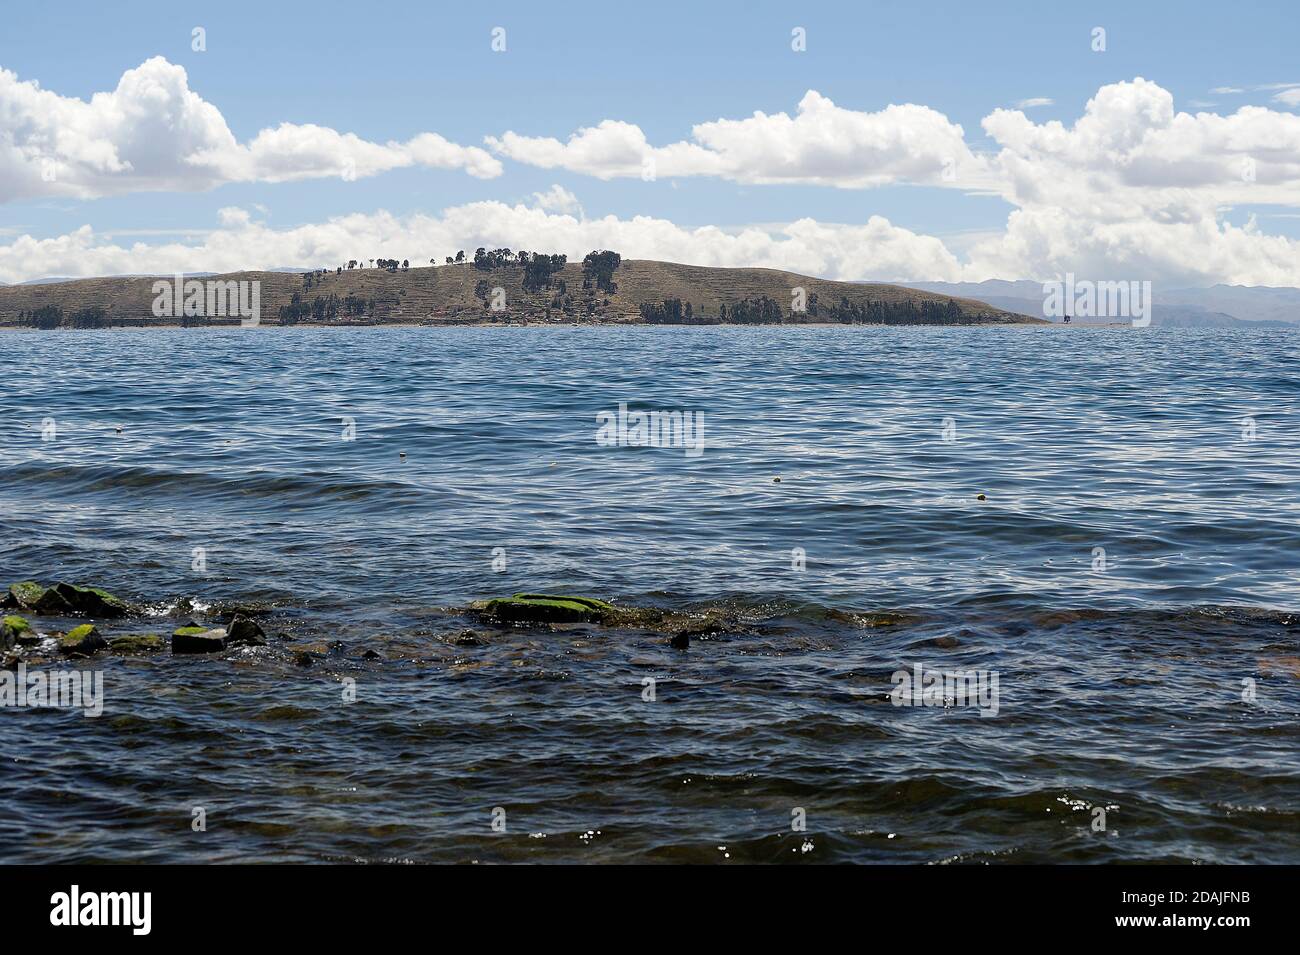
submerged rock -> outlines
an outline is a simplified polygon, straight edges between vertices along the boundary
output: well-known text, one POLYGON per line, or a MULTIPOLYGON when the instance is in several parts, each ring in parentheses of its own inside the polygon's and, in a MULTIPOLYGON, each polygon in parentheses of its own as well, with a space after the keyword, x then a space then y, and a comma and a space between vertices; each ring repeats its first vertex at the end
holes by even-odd
POLYGON ((226 642, 228 646, 262 646, 266 645, 265 633, 257 623, 242 615, 236 615, 226 629, 226 642))
POLYGON ((200 654, 220 652, 226 648, 227 631, 221 628, 211 629, 199 626, 177 628, 172 635, 171 644, 172 654, 200 654))
POLYGON ((645 630, 666 635, 674 648, 687 649, 693 638, 706 638, 729 631, 745 630, 736 614, 715 608, 691 611, 679 611, 648 607, 623 607, 590 598, 567 595, 520 593, 510 597, 477 602, 469 607, 484 620, 515 625, 570 623, 596 623, 603 626, 633 630, 645 630))
POLYGON ((613 605, 595 599, 577 596, 527 593, 519 593, 507 598, 495 598, 477 608, 486 617, 506 623, 554 623, 605 622, 616 616, 617 610, 613 605))
POLYGON ((487 644, 487 640, 480 634, 472 629, 463 629, 448 641, 456 646, 482 646, 487 644))
POLYGON ((129 633, 115 635, 108 638, 108 651, 117 655, 136 655, 161 652, 167 648, 167 642, 163 635, 152 633, 129 633))
POLYGON ((88 656, 101 649, 107 648, 108 644, 100 634, 94 624, 84 624, 75 628, 59 638, 59 648, 61 653, 71 655, 84 655, 88 656))

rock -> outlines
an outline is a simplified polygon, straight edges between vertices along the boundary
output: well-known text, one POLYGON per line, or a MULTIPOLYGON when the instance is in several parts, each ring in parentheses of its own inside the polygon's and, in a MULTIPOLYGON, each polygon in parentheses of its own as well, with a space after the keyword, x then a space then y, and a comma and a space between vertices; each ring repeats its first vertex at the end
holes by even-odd
POLYGON ((29 580, 15 583, 10 586, 6 598, 6 605, 30 611, 34 609, 35 605, 45 591, 45 587, 34 581, 29 580))
POLYGON ((454 636, 450 641, 453 644, 459 646, 479 646, 486 645, 487 641, 482 638, 480 634, 471 629, 464 629, 454 636))
POLYGON ((15 583, 10 586, 5 601, 6 606, 41 615, 65 615, 71 613, 71 608, 63 598, 52 588, 47 588, 34 581, 28 580, 15 583))
POLYGON ((219 652, 226 648, 227 633, 225 629, 209 629, 199 626, 178 628, 172 635, 171 646, 172 654, 202 654, 219 652))
POLYGON ((268 602, 254 601, 217 600, 212 602, 208 612, 217 619, 223 621, 228 621, 239 615, 250 617, 264 616, 273 612, 275 608, 273 604, 268 602))
POLYGON ((65 616, 74 613, 73 608, 61 594, 54 588, 42 588, 41 596, 29 607, 34 613, 47 616, 65 616))
POLYGON ((366 649, 362 654, 362 658, 368 660, 373 660, 382 659, 382 656, 376 651, 372 649, 366 649))
POLYGON ((242 615, 236 615, 227 628, 227 646, 266 646, 265 633, 257 623, 242 615))
POLYGON ((94 624, 83 624, 68 632, 59 639, 59 648, 61 653, 89 656, 98 650, 106 648, 108 644, 100 634, 94 624))
POLYGON ((58 582, 51 589, 70 607, 72 612, 81 615, 99 618, 108 618, 126 616, 132 613, 134 609, 129 603, 100 588, 85 587, 58 582))
POLYGON ((5 617, 0 625, 0 630, 7 628, 13 637, 15 643, 21 646, 32 646, 40 643, 42 638, 24 617, 14 615, 5 617))
POLYGON ((33 633, 27 620, 21 616, 9 615, 0 620, 0 650, 7 650, 13 647, 16 642, 26 642, 24 636, 33 633))
POLYGON ((108 637, 108 650, 112 653, 118 655, 136 655, 161 652, 167 648, 167 642, 163 635, 152 633, 127 633, 108 637))
POLYGON ((603 622, 609 619, 617 612, 617 608, 602 601, 578 596, 520 593, 508 598, 499 598, 488 601, 481 609, 485 616, 507 623, 558 623, 603 622))
POLYGON ((312 666, 314 662, 312 656, 306 652, 299 652, 295 658, 295 664, 300 667, 306 668, 312 666))
POLYGON ((674 648, 684 650, 689 648, 690 642, 690 634, 686 631, 672 636, 670 640, 670 645, 674 648))

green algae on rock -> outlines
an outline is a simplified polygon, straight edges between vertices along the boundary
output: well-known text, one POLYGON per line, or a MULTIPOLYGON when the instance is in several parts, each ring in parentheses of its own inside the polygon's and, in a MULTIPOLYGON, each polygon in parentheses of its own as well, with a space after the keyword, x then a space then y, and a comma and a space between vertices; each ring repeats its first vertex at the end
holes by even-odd
POLYGON ((15 615, 9 615, 0 620, 0 650, 8 650, 17 642, 21 641, 23 636, 31 633, 31 626, 25 618, 15 615))
POLYGON ((108 651, 116 655, 136 655, 161 652, 167 648, 167 641, 162 635, 154 633, 127 633, 108 636, 108 651))
POLYGON ((34 581, 28 580, 15 583, 9 587, 5 605, 32 611, 45 591, 45 587, 34 581))
POLYGON ((73 585, 58 581, 52 589, 72 608, 72 612, 90 617, 105 618, 127 616, 135 610, 130 603, 100 588, 73 585))
POLYGON ((98 650, 106 648, 108 644, 100 634, 94 624, 83 624, 70 631, 59 639, 59 648, 61 653, 65 654, 90 655, 98 650))
POLYGON ((595 623, 608 627, 650 631, 668 636, 673 647, 683 649, 688 647, 692 638, 705 638, 728 631, 742 630, 743 626, 734 614, 712 609, 705 611, 677 611, 648 607, 621 607, 590 598, 568 595, 520 593, 510 597, 477 602, 469 607, 485 620, 516 625, 571 623, 595 623))
POLYGON ((44 616, 67 615, 73 614, 101 618, 121 617, 133 613, 135 609, 130 603, 101 588, 80 586, 59 582, 50 587, 46 587, 35 581, 27 580, 11 584, 4 604, 44 616))
POLYGON ((508 598, 496 598, 476 607, 487 617, 507 623, 555 623, 604 622, 612 618, 617 612, 617 608, 605 602, 580 596, 527 593, 518 593, 508 598))
POLYGON ((227 631, 221 628, 211 629, 199 626, 177 628, 173 633, 171 640, 172 654, 200 654, 220 652, 226 647, 227 631))

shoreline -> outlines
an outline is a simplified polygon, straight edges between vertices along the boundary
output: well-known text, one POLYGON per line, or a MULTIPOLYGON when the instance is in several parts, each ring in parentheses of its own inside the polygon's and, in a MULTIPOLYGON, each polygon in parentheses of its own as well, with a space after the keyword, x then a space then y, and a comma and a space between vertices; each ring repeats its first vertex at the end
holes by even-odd
POLYGON ((265 323, 247 327, 237 324, 182 325, 173 323, 116 325, 105 328, 66 328, 44 329, 0 324, 0 332, 23 332, 44 333, 125 332, 173 330, 186 332, 237 329, 243 330, 266 329, 282 330, 299 328, 322 329, 418 328, 431 329, 482 328, 499 329, 522 328, 574 329, 583 328, 869 328, 873 329, 924 328, 964 329, 969 328, 1057 328, 1066 330, 1089 329, 1133 329, 1131 322, 1091 323, 1063 323, 1035 321, 1017 322, 959 323, 929 324, 925 323, 887 324, 825 322, 773 323, 710 323, 674 324, 633 321, 601 321, 570 323, 516 321, 507 322, 467 321, 463 322, 405 322, 327 323, 300 322, 295 324, 265 323))

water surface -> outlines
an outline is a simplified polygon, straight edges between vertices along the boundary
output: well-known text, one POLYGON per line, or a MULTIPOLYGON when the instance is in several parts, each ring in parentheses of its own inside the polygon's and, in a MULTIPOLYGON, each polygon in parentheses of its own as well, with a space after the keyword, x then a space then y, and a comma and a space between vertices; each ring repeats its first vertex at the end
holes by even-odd
POLYGON ((116 628, 167 630, 220 600, 269 604, 270 647, 211 658, 98 658, 107 698, 102 718, 55 710, 0 710, 0 857, 7 861, 1115 861, 1300 862, 1300 368, 1291 333, 992 328, 641 328, 299 329, 8 333, 0 416, 0 578, 94 582, 150 604, 156 617, 116 628), (521 590, 573 591, 624 603, 728 614, 733 626, 676 651, 658 633, 579 626, 547 631, 487 627, 461 612, 471 600, 521 590), (633 409, 702 412, 706 450, 598 446, 596 415, 623 402, 633 409), (998 715, 967 707, 894 707, 891 675, 916 665, 998 674, 998 715), (194 807, 207 811, 207 832, 191 831, 194 807), (493 808, 505 809, 506 832, 493 832, 493 808))

